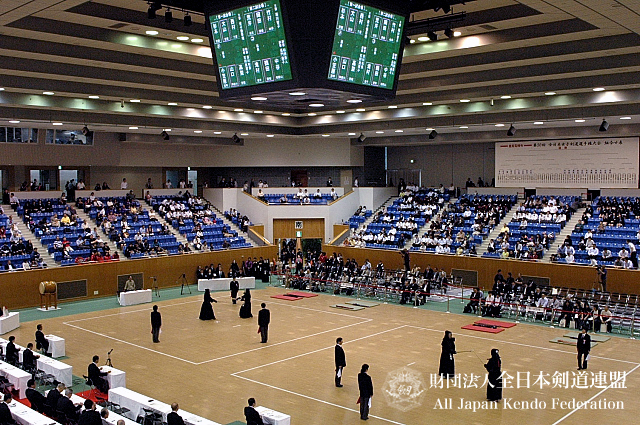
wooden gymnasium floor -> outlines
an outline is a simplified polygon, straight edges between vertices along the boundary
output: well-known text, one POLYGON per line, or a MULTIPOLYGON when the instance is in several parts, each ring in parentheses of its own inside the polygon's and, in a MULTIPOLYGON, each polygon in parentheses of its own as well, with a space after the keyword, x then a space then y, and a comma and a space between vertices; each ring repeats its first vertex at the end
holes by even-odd
MULTIPOLYGON (((504 397, 522 401, 545 401, 546 409, 517 409, 499 405, 497 409, 474 412, 457 409, 461 399, 480 402, 485 400, 485 388, 427 388, 421 407, 404 412, 387 404, 382 389, 388 373, 405 366, 422 373, 426 387, 430 387, 432 373, 437 373, 441 339, 445 328, 454 331, 458 351, 474 350, 456 355, 456 373, 482 375, 484 380, 484 364, 491 348, 499 347, 506 373, 531 372, 532 378, 542 372, 576 372, 575 348, 549 343, 550 339, 563 334, 564 330, 521 324, 496 335, 463 330, 459 327, 473 322, 474 316, 450 314, 396 305, 383 305, 355 312, 337 310, 328 306, 347 299, 325 295, 293 302, 270 299, 270 295, 284 293, 284 289, 268 288, 254 291, 253 311, 256 318, 260 301, 266 301, 272 313, 269 344, 259 344, 256 319, 243 320, 238 317, 238 305, 232 305, 226 292, 212 295, 220 302, 213 306, 219 322, 202 322, 198 320, 202 294, 158 301, 164 324, 159 344, 152 344, 149 323, 150 305, 141 305, 40 320, 45 326, 45 331, 66 338, 67 360, 77 377, 85 372, 92 355, 100 354, 102 363, 108 350, 113 348, 114 366, 127 372, 127 387, 168 403, 178 401, 182 408, 223 424, 243 419, 242 411, 248 397, 255 397, 259 404, 290 414, 294 425, 361 423, 356 402, 358 395, 356 376, 362 363, 369 363, 375 389, 369 424, 410 424, 431 423, 500 424, 527 423, 537 424, 632 423, 637 419, 637 394, 640 384, 639 342, 615 337, 593 349, 589 369, 593 372, 605 371, 609 385, 609 371, 630 371, 625 389, 603 388, 568 389, 534 388, 504 389, 504 397), (552 409, 552 398, 562 399, 622 401, 624 410, 552 409), (348 366, 343 379, 344 388, 335 388, 333 381, 333 345, 337 336, 343 337, 348 366), (437 399, 446 399, 452 398, 452 410, 434 409, 437 399)), ((12 333, 22 345, 33 338, 36 323, 31 321, 12 333)))

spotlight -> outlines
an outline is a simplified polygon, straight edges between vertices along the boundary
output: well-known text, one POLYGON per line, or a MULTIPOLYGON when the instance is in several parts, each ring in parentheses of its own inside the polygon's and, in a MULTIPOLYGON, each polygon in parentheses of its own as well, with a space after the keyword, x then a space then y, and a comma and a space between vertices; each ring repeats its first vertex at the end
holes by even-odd
POLYGON ((155 19, 156 17, 156 11, 160 10, 163 6, 158 2, 154 2, 149 5, 148 12, 148 19, 155 19))
POLYGON ((429 139, 434 139, 436 138, 438 134, 436 130, 435 129, 430 132, 432 133, 429 133, 429 139))
POLYGON ((452 29, 448 28, 444 30, 444 33, 447 38, 454 38, 454 33, 452 29))
POLYGON ((433 31, 428 31, 427 33, 427 37, 432 41, 437 41, 438 39, 438 35, 433 31))
POLYGON ((507 132, 507 136, 514 136, 516 131, 516 129, 512 123, 511 125, 507 132))
POLYGON ((171 23, 173 19, 172 13, 170 9, 168 8, 165 12, 165 22, 167 23, 171 23))
POLYGON ((358 136, 357 141, 361 143, 365 141, 366 139, 366 137, 362 132, 359 137, 358 136))
POLYGON ((192 20, 191 16, 187 13, 184 17, 184 26, 187 27, 191 26, 192 24, 192 20))
POLYGON ((163 130, 160 134, 164 141, 165 140, 169 140, 170 138, 169 134, 165 131, 163 130))
POLYGON ((239 143, 241 142, 241 138, 239 137, 238 136, 236 132, 232 137, 231 140, 235 143, 239 143))
POLYGON ((601 132, 605 132, 607 131, 609 127, 609 123, 605 120, 607 119, 603 119, 603 120, 599 128, 600 133, 601 132))

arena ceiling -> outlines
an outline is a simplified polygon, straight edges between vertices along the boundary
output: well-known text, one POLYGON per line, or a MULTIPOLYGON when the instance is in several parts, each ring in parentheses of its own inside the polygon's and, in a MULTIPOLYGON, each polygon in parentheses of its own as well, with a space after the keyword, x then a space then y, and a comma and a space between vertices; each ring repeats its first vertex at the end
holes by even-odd
MULTIPOLYGON (((157 134, 170 127, 175 134, 193 137, 194 143, 226 141, 235 133, 248 137, 331 137, 357 144, 356 138, 362 131, 367 137, 363 145, 397 145, 458 142, 636 135, 640 133, 640 3, 636 0, 479 0, 453 6, 453 12, 466 12, 466 20, 454 28, 462 34, 450 39, 441 34, 438 41, 424 41, 426 34, 411 34, 412 43, 405 48, 396 100, 385 104, 365 105, 335 105, 330 108, 294 111, 274 108, 269 102, 256 102, 240 111, 219 99, 203 16, 192 14, 193 25, 184 27, 182 10, 173 10, 174 21, 166 24, 161 10, 155 20, 147 19, 148 2, 141 0, 4 0, 0 2, 0 102, 0 125, 12 125, 9 120, 44 128, 61 121, 67 127, 88 125, 93 130, 137 134, 157 134), (608 134, 597 131, 604 118, 610 123, 608 134), (511 139, 505 134, 512 123, 518 131, 511 139), (426 136, 435 128, 439 136, 432 141, 426 136)), ((411 15, 414 21, 442 16, 444 11, 422 10, 411 15)))

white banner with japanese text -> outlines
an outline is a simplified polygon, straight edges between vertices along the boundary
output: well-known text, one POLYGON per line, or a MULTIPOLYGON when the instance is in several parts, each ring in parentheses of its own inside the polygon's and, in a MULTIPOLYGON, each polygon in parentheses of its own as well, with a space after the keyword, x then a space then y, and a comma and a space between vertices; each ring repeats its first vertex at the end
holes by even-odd
POLYGON ((626 138, 604 138, 544 141, 497 142, 495 152, 495 177, 496 187, 525 187, 586 188, 590 189, 611 188, 638 188, 639 170, 639 137, 628 137, 626 138))

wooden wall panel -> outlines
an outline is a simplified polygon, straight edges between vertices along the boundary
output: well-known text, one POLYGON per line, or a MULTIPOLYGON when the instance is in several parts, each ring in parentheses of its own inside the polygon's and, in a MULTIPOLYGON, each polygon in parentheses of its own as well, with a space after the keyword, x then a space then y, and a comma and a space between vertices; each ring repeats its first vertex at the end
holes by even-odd
POLYGON ((324 218, 304 218, 302 219, 273 219, 273 238, 274 240, 286 238, 295 238, 296 236, 295 221, 303 221, 303 229, 298 229, 302 231, 302 238, 319 238, 325 241, 324 218))
MULTIPOLYGON (((493 279, 498 269, 502 269, 504 275, 511 271, 515 277, 519 274, 549 278, 551 286, 565 286, 583 289, 592 289, 597 281, 597 275, 594 267, 508 260, 417 253, 410 253, 412 267, 417 264, 423 271, 429 264, 433 267, 444 268, 449 274, 452 268, 478 271, 478 285, 485 289, 490 289, 493 284, 493 279)), ((329 254, 336 252, 342 253, 345 258, 355 258, 360 265, 365 259, 369 259, 374 266, 380 259, 385 264, 385 268, 403 268, 403 262, 399 251, 394 251, 341 247, 324 245, 324 250, 329 254)), ((640 271, 616 269, 608 268, 607 288, 610 292, 631 293, 636 294, 640 293, 640 271)))
POLYGON ((63 267, 53 267, 48 269, 6 273, 0 274, 0 304, 12 309, 38 306, 40 301, 39 290, 39 283, 46 280, 65 281, 87 279, 88 285, 88 298, 108 296, 115 296, 117 288, 117 276, 138 273, 144 273, 145 288, 150 288, 152 281, 149 276, 156 276, 159 288, 176 286, 176 280, 184 273, 189 283, 196 283, 195 274, 196 266, 221 263, 226 273, 233 259, 240 263, 246 257, 263 257, 273 259, 277 254, 277 246, 267 246, 196 254, 134 260, 99 264, 92 264, 63 267))

